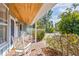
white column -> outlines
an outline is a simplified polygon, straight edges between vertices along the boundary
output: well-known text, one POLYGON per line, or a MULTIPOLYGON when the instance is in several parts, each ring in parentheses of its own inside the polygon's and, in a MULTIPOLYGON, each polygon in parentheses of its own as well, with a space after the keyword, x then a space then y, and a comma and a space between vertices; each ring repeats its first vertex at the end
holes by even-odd
POLYGON ((9 47, 10 49, 11 43, 11 20, 9 15, 8 24, 8 29, 7 29, 8 31, 7 36, 8 34, 8 39, 9 47))
POLYGON ((35 23, 35 44, 37 41, 37 20, 35 23))

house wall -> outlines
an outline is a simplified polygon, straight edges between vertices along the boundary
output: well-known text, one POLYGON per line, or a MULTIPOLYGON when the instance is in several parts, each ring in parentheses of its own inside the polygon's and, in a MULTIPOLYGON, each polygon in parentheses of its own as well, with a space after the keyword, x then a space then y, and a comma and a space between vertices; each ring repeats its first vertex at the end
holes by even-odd
POLYGON ((1 18, 1 20, 3 20, 3 22, 0 21, 0 26, 6 26, 7 29, 6 30, 5 32, 3 32, 4 35, 3 36, 5 36, 5 34, 4 33, 6 33, 6 38, 5 39, 7 40, 0 44, 0 55, 3 55, 3 52, 8 49, 9 46, 9 43, 8 43, 9 39, 8 39, 8 36, 9 34, 8 34, 8 30, 9 29, 8 26, 9 24, 8 24, 8 20, 9 20, 9 14, 8 11, 9 11, 4 4, 0 4, 0 13, 2 13, 2 14, 0 14, 0 18, 1 18), (7 23, 5 23, 5 20, 7 20, 6 22, 7 22, 7 23), (2 12, 5 12, 5 13, 2 13, 2 12), (7 11, 6 10, 7 10, 7 11), (6 12, 5 11, 6 11, 6 12), (4 14, 4 15, 3 15, 4 14))
MULTIPOLYGON (((12 47, 11 40, 12 39, 12 36, 11 36, 11 18, 14 21, 14 37, 18 37, 19 36, 19 27, 16 22, 17 22, 17 19, 14 17, 11 16, 9 13, 9 9, 8 9, 8 14, 5 14, 7 16, 8 15, 8 18, 7 18, 7 24, 5 24, 7 26, 7 31, 6 32, 7 32, 7 38, 6 39, 8 41, 4 42, 4 43, 0 44, 0 55, 5 55, 6 52, 8 52, 11 47, 12 47)), ((7 9, 7 7, 5 7, 6 5, 5 4, 1 4, 0 7, 3 6, 7 9)), ((2 16, 2 15, 1 16, 2 16)), ((1 21, 0 21, 1 22, 1 21)), ((1 24, 1 23, 0 24, 1 24)), ((3 24, 2 25, 3 25, 3 24)))
MULTIPOLYGON (((6 37, 7 41, 5 43, 1 44, 0 45, 0 55, 5 55, 6 53, 7 52, 11 49, 13 44, 11 44, 12 40, 11 31, 11 24, 12 26, 11 21, 12 19, 14 22, 14 37, 18 37, 22 35, 21 31, 22 32, 24 32, 27 36, 27 34, 31 34, 32 28, 32 27, 22 23, 23 22, 18 21, 17 18, 14 17, 9 14, 11 13, 7 14, 8 15, 7 24, 7 39, 6 37), (22 25, 22 30, 20 30, 20 25, 22 25)), ((1 5, 4 6, 4 4, 1 5)), ((9 8, 8 11, 9 13, 9 8)), ((6 8, 6 7, 5 6, 5 8, 6 8)))
MULTIPOLYGON (((9 15, 9 20, 8 20, 8 41, 6 46, 9 46, 7 48, 5 48, 5 50, 2 55, 5 55, 7 51, 8 52, 8 50, 10 50, 12 48, 13 45, 13 40, 15 37, 19 37, 19 27, 18 24, 21 24, 19 23, 17 24, 18 21, 17 21, 18 20, 10 15, 9 15), (13 20, 14 21, 14 37, 13 36, 11 36, 11 32, 13 32, 11 31, 11 25, 13 25, 13 24, 11 24, 11 20, 13 20)), ((4 49, 4 48, 3 48, 4 49)))
POLYGON ((19 28, 17 24, 15 22, 15 34, 14 32, 15 37, 18 37, 18 32, 19 28))

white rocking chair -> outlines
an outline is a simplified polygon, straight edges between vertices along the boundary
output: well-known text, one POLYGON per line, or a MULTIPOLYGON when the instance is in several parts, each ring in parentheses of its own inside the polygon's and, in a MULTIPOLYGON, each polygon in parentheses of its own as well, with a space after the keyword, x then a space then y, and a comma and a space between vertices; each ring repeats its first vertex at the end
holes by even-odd
MULTIPOLYGON (((28 43, 28 42, 26 42, 25 40, 29 40, 23 36, 19 38, 16 38, 13 40, 13 48, 15 48, 16 54, 17 55, 17 53, 21 53, 21 56, 23 54, 23 55, 26 55, 26 51, 28 54, 27 54, 29 56, 30 53, 31 53, 31 42, 28 43), (28 51, 28 52, 27 51, 28 51)), ((19 54, 20 55, 20 54, 19 54)))

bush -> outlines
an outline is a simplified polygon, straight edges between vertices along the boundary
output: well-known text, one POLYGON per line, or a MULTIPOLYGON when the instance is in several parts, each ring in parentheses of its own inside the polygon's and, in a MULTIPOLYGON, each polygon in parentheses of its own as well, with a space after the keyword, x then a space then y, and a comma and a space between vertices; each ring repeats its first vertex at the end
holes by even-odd
POLYGON ((53 33, 54 32, 54 28, 52 27, 48 29, 48 33, 53 33))
MULTIPOLYGON (((43 29, 37 29, 37 41, 41 41, 43 38, 45 34, 45 30, 43 29)), ((33 30, 32 33, 33 38, 35 39, 35 30, 33 30)))
POLYGON ((76 55, 77 52, 77 50, 79 46, 79 36, 75 34, 62 34, 59 36, 59 35, 54 35, 54 36, 49 35, 49 36, 46 36, 44 40, 46 40, 47 47, 49 47, 58 50, 64 53, 63 55, 67 55, 67 53, 71 54, 71 55, 76 55), (67 52, 68 50, 69 52, 67 52), (70 51, 72 51, 71 53, 70 51), (65 53, 66 51, 67 53, 65 53))
POLYGON ((47 47, 53 48, 58 50, 59 49, 61 48, 61 44, 59 44, 60 40, 59 42, 59 37, 50 35, 48 36, 43 40, 46 40, 47 47))
POLYGON ((62 52, 49 47, 44 47, 46 48, 42 48, 42 50, 46 57, 47 56, 62 56, 62 52))
POLYGON ((78 35, 74 34, 69 34, 65 35, 67 36, 67 42, 72 45, 77 45, 78 43, 78 37, 79 39, 78 35))

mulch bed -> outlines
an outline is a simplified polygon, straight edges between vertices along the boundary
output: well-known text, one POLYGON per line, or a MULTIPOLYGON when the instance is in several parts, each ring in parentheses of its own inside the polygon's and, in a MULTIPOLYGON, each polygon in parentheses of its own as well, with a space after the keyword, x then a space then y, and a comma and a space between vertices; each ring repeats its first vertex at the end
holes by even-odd
POLYGON ((43 53, 47 56, 62 56, 62 52, 59 51, 51 48, 49 47, 44 47, 46 48, 42 48, 43 53))

